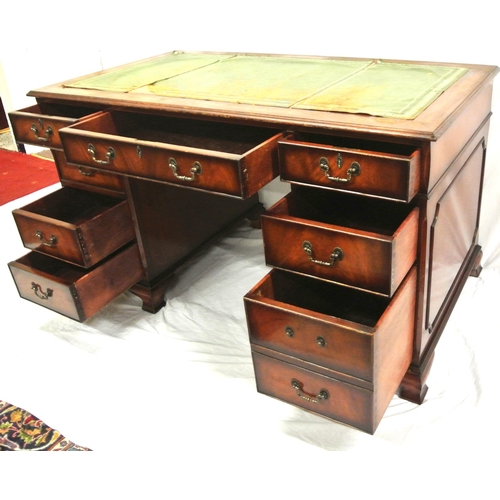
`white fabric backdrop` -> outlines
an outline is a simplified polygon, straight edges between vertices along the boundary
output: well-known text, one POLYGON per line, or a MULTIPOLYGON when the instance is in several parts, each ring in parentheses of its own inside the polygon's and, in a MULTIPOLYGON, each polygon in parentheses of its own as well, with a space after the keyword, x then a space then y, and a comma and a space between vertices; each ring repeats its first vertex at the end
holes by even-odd
POLYGON ((128 291, 83 325, 19 298, 6 263, 26 253, 22 246, 10 211, 56 188, 51 187, 0 208, 2 233, 0 306, 2 318, 0 380, 0 398, 30 411, 73 441, 99 451, 153 450, 160 442, 170 450, 180 450, 188 446, 216 447, 234 451, 251 448, 294 450, 310 453, 320 450, 371 450, 392 447, 414 450, 424 450, 498 440, 492 432, 496 418, 498 376, 495 360, 499 347, 500 320, 497 313, 500 278, 499 228, 491 232, 486 248, 483 272, 478 279, 470 278, 438 346, 434 365, 429 378, 429 390, 425 403, 419 406, 395 397, 374 436, 323 419, 256 393, 242 297, 268 270, 264 262, 261 232, 244 223, 184 267, 167 293, 167 306, 155 315, 143 312, 138 298, 128 291))

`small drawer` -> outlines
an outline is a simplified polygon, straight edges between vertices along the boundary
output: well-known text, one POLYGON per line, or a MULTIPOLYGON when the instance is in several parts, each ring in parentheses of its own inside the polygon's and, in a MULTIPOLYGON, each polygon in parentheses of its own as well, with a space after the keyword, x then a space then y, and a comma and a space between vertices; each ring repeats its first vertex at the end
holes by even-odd
POLYGON ((62 146, 59 134, 59 129, 73 124, 83 117, 91 114, 95 111, 89 108, 73 106, 61 104, 50 104, 44 103, 42 112, 40 105, 34 105, 21 110, 9 113, 9 116, 16 141, 22 143, 45 147, 52 149, 62 149, 62 146))
POLYGON ((25 247, 86 268, 92 267, 113 252, 134 239, 135 233, 128 205, 125 200, 71 188, 63 188, 12 212, 25 247))
POLYGON ((412 356, 416 290, 416 270, 413 268, 392 300, 339 287, 325 282, 274 270, 245 296, 245 305, 252 349, 257 388, 261 392, 329 418, 343 422, 369 432, 374 432, 409 366, 412 356))
POLYGON ((68 163, 87 166, 131 176, 169 183, 244 198, 248 198, 278 175, 277 142, 283 135, 271 130, 261 128, 150 115, 142 115, 129 112, 109 111, 82 121, 61 131, 62 142, 68 163))
POLYGON ((384 200, 335 193, 335 197, 327 191, 296 186, 292 191, 261 216, 266 262, 270 266, 328 280, 364 290, 388 296, 393 294, 416 259, 417 249, 419 210, 406 204, 397 204, 384 200))
POLYGON ((114 192, 124 194, 125 190, 123 183, 123 176, 117 174, 99 170, 84 166, 68 165, 63 151, 52 151, 53 156, 58 170, 62 186, 74 187, 82 189, 89 189, 98 192, 106 193, 107 192, 114 192))
POLYGON ((407 202, 411 200, 419 190, 420 168, 420 150, 413 146, 308 134, 296 133, 279 142, 280 175, 282 180, 301 184, 354 192, 407 202))
MULTIPOLYGON (((272 271, 245 296, 244 300, 251 343, 275 350, 330 369, 370 382, 375 382, 380 370, 384 370, 384 356, 394 355, 394 363, 405 364, 411 354, 414 323, 416 288, 416 272, 414 267, 392 299, 345 288, 326 282, 277 270, 272 271)), ((393 363, 388 356, 386 362, 393 363)))
POLYGON ((82 322, 98 312, 102 307, 142 279, 144 274, 140 256, 137 246, 134 242, 89 271, 37 252, 32 252, 8 264, 21 297, 78 321, 82 322))

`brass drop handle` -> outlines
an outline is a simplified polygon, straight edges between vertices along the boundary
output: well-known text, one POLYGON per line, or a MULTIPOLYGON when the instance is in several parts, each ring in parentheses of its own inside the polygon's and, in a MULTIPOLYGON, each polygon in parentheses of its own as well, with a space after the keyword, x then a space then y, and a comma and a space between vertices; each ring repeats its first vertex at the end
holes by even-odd
POLYGON ((89 177, 95 176, 95 171, 81 166, 79 166, 78 169, 79 173, 82 175, 89 177))
POLYGON ((35 232, 36 235, 44 246, 53 247, 57 245, 57 238, 56 236, 52 234, 50 238, 47 240, 45 240, 44 236, 42 231, 38 230, 35 232))
POLYGON ((168 165, 172 170, 175 177, 180 180, 185 181, 191 182, 195 180, 195 176, 200 176, 202 173, 202 168, 201 164, 196 160, 190 170, 191 176, 180 175, 177 173, 178 169, 178 164, 174 157, 170 157, 168 165))
MULTIPOLYGON (((319 161, 319 166, 320 170, 324 172, 325 176, 330 180, 335 182, 346 183, 350 182, 352 178, 361 174, 361 165, 357 162, 352 162, 350 167, 347 171, 347 177, 330 176, 330 166, 327 158, 321 157, 319 161)), ((342 156, 341 158, 340 152, 337 157, 337 165, 340 169, 343 163, 342 156)))
POLYGON ((343 250, 339 247, 335 247, 333 251, 330 256, 330 260, 326 261, 318 260, 313 257, 313 247, 311 243, 307 240, 303 242, 302 247, 309 259, 312 263, 324 266, 329 267, 333 266, 336 262, 343 260, 344 256, 343 250))
POLYGON ((116 156, 116 154, 113 148, 109 147, 104 160, 98 159, 96 156, 96 150, 93 144, 89 144, 87 150, 89 154, 90 154, 93 161, 98 164, 103 165, 109 164, 116 156))
MULTIPOLYGON (((33 133, 34 134, 36 139, 41 142, 49 142, 53 134, 53 129, 49 126, 45 129, 44 133, 44 137, 41 136, 35 123, 33 123, 30 128, 30 129, 33 133)), ((41 119, 39 121, 39 125, 42 130, 43 128, 43 123, 41 119)))
POLYGON ((36 296, 42 300, 47 300, 51 297, 53 296, 53 290, 49 288, 48 287, 46 292, 43 292, 43 291, 40 285, 32 281, 31 286, 31 287, 34 292, 36 296))
POLYGON ((312 403, 319 403, 329 398, 329 394, 327 390, 323 389, 316 396, 308 395, 303 391, 303 384, 296 379, 292 379, 291 382, 292 387, 300 398, 312 403))

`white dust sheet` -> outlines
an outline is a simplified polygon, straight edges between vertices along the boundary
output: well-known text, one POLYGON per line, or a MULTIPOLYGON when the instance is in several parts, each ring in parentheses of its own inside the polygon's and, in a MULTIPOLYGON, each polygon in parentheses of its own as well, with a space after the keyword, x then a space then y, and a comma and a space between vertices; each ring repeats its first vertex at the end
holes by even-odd
POLYGON ((120 453, 161 451, 165 456, 173 457, 210 449, 215 462, 207 466, 270 454, 282 463, 296 453, 310 463, 325 450, 377 451, 391 449, 422 451, 430 458, 434 450, 474 448, 498 450, 498 354, 500 350, 500 232, 495 199, 483 205, 482 244, 485 252, 481 277, 469 279, 438 346, 428 382, 429 389, 425 402, 420 406, 394 397, 374 436, 305 412, 256 392, 242 297, 270 270, 265 266, 261 232, 243 224, 186 265, 166 293, 167 306, 155 315, 142 311, 140 299, 128 291, 83 325, 19 298, 6 263, 25 254, 10 211, 54 190, 54 186, 0 207, 2 233, 0 307, 2 325, 0 336, 0 398, 29 411, 77 444, 102 452, 120 453))

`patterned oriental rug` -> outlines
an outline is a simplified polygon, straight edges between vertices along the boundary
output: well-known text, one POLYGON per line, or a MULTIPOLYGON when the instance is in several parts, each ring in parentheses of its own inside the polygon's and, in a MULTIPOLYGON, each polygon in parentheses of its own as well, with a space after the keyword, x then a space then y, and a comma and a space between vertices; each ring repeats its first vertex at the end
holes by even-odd
POLYGON ((53 429, 37 418, 25 410, 0 400, 0 451, 93 451, 88 448, 80 446, 68 440, 56 430, 53 429))

